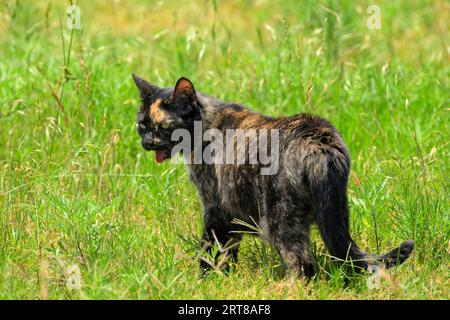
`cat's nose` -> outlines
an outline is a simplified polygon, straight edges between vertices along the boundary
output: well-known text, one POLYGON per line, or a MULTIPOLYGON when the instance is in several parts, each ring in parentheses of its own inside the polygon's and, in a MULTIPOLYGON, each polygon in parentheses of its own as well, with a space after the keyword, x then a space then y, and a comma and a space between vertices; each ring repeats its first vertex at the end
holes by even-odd
POLYGON ((148 151, 152 149, 153 144, 153 140, 151 135, 152 134, 148 133, 142 138, 142 142, 141 142, 144 149, 148 151))

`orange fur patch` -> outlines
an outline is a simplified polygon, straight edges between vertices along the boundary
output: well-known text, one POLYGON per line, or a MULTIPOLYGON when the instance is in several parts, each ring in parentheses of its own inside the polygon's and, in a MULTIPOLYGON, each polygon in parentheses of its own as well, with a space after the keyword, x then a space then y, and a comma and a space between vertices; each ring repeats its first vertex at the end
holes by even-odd
POLYGON ((161 103, 161 99, 158 98, 154 103, 150 105, 150 118, 151 118, 153 122, 159 123, 163 122, 166 118, 165 112, 159 107, 160 103, 161 103))

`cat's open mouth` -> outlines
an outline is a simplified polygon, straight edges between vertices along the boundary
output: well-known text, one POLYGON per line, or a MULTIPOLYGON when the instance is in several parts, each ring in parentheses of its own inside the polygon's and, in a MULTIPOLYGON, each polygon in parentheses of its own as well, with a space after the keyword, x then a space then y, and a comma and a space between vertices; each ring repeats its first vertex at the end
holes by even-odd
POLYGON ((157 162, 157 163, 161 163, 166 160, 171 158, 171 151, 168 149, 164 150, 155 150, 155 158, 157 162))

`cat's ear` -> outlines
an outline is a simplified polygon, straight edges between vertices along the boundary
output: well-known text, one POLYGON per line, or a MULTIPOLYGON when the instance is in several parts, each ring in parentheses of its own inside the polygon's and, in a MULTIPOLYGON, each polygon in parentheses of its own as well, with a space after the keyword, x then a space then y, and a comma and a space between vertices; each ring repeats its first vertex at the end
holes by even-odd
POLYGON ((175 103, 184 104, 192 104, 198 100, 197 97, 194 87, 192 83, 189 79, 182 77, 176 83, 172 98, 175 103))
POLYGON ((156 86, 150 84, 150 83, 136 75, 137 74, 132 73, 132 76, 134 81, 136 85, 139 90, 141 96, 143 100, 150 98, 159 88, 156 86))

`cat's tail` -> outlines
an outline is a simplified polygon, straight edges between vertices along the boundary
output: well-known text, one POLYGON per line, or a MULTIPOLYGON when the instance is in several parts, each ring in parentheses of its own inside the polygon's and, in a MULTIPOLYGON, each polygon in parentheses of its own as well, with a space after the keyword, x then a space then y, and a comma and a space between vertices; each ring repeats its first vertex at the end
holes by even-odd
POLYGON ((317 223, 322 237, 330 254, 335 257, 341 260, 351 260, 354 265, 366 269, 372 265, 381 265, 387 268, 402 264, 410 255, 414 247, 414 242, 411 240, 403 242, 400 246, 384 254, 378 255, 369 254, 360 249, 351 237, 349 231, 349 212, 347 196, 346 192, 349 168, 349 159, 347 155, 338 152, 332 154, 324 154, 310 162, 307 175, 317 223))

